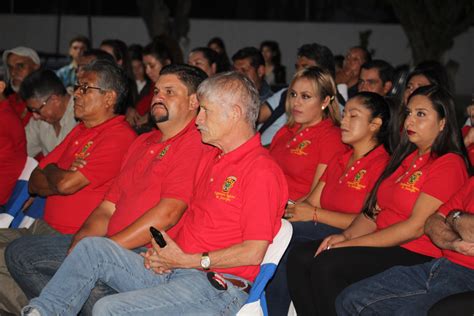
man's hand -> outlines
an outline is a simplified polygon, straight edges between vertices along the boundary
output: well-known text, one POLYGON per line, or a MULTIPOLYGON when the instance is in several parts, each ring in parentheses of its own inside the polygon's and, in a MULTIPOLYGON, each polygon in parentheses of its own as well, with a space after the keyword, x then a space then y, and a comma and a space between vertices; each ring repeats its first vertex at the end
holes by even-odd
POLYGON ((77 157, 72 163, 69 169, 71 171, 76 171, 80 169, 84 168, 84 167, 87 163, 88 162, 84 159, 88 157, 90 153, 87 153, 83 156, 85 157, 77 157))
POLYGON ((452 242, 453 250, 464 255, 469 256, 474 256, 474 243, 464 241, 460 239, 452 242))
POLYGON ((163 231, 161 231, 162 235, 166 242, 166 246, 161 249, 152 237, 151 241, 153 248, 151 248, 145 253, 140 254, 144 257, 144 264, 147 269, 151 269, 158 274, 167 273, 176 268, 184 268, 188 267, 187 263, 190 259, 191 255, 184 253, 178 245, 163 231))

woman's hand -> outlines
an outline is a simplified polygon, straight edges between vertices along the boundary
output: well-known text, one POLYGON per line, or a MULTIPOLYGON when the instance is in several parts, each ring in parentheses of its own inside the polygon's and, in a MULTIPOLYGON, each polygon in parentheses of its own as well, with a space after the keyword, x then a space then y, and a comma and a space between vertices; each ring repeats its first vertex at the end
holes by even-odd
POLYGON ((307 221, 311 221, 313 219, 314 209, 315 209, 313 206, 306 202, 298 202, 300 203, 293 204, 289 204, 286 209, 285 214, 285 218, 286 218, 291 222, 307 221))
POLYGON ((337 234, 326 237, 320 245, 315 254, 316 257, 319 254, 323 251, 328 250, 332 248, 336 248, 338 243, 340 243, 345 241, 348 239, 342 234, 337 234))

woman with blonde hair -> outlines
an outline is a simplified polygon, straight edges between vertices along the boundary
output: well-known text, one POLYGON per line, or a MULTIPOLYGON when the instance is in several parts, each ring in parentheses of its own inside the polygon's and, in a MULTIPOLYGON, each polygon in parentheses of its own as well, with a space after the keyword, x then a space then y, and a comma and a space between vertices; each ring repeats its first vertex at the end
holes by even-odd
POLYGON ((288 118, 288 123, 277 132, 270 146, 270 153, 284 171, 289 187, 289 198, 295 201, 304 198, 315 187, 330 161, 335 155, 343 153, 347 147, 341 142, 340 117, 336 96, 337 92, 335 83, 330 73, 318 67, 311 67, 300 70, 296 73, 289 87, 286 102, 286 111, 288 118))

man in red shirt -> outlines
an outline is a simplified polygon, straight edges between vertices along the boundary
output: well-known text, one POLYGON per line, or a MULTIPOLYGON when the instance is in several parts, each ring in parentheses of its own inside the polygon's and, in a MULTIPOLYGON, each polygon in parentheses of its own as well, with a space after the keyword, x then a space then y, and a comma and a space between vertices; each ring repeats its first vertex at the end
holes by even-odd
POLYGON ((9 84, 14 93, 11 94, 7 97, 11 107, 13 108, 20 118, 24 127, 28 124, 31 114, 27 109, 25 101, 21 99, 20 95, 18 94, 22 81, 32 72, 40 68, 40 59, 36 51, 30 48, 20 46, 9 50, 5 50, 2 57, 4 66, 6 64, 6 76, 9 84))
POLYGON ((85 238, 77 244, 38 298, 33 299, 23 310, 25 315, 34 312, 44 315, 59 313, 67 308, 71 314, 77 313, 89 295, 97 280, 101 280, 121 293, 103 298, 94 305, 94 313, 114 315, 119 311, 124 314, 137 313, 153 315, 165 315, 181 313, 210 314, 235 314, 246 301, 250 284, 255 279, 265 252, 280 228, 281 220, 288 196, 285 176, 260 143, 260 138, 254 129, 259 107, 258 92, 248 78, 236 73, 223 73, 209 78, 199 86, 198 93, 200 112, 196 120, 203 142, 213 145, 200 161, 197 169, 193 194, 189 208, 182 219, 170 234, 162 233, 167 245, 161 248, 152 239, 153 247, 141 256, 123 248, 110 239, 102 238, 85 238))
MULTIPOLYGON (((194 175, 201 156, 206 146, 202 144, 200 135, 195 125, 195 119, 199 105, 196 96, 197 87, 207 76, 201 69, 185 65, 169 65, 162 69, 161 74, 155 86, 151 109, 151 116, 159 129, 139 136, 130 147, 122 163, 121 171, 105 196, 75 235, 51 236, 26 236, 15 241, 9 246, 6 255, 6 262, 13 277, 29 298, 37 296, 62 263, 68 252, 82 239, 89 236, 107 236, 125 248, 132 249, 144 246, 150 242, 150 225, 162 230, 167 230, 177 223, 188 206, 193 189, 194 175)), ((95 300, 101 297, 103 289, 96 289, 93 298, 89 299, 88 306, 92 307, 95 300)))
MULTIPOLYGON (((355 315, 369 310, 371 314, 425 315, 428 311, 437 301, 454 294, 474 291, 474 177, 471 177, 461 190, 428 219, 425 226, 425 232, 431 239, 443 252, 443 257, 424 264, 412 266, 397 266, 377 275, 354 284, 345 289, 339 296, 336 302, 338 315, 355 315)), ((454 314, 465 313, 472 314, 472 302, 467 301, 467 309, 461 305, 455 308, 454 314)), ((441 304, 438 308, 442 308, 441 304)))
MULTIPOLYGON (((83 73, 78 77, 79 82, 74 94, 75 101, 74 106, 75 117, 81 121, 55 149, 42 160, 40 164, 33 172, 29 181, 30 194, 47 197, 44 213, 44 220, 36 220, 29 229, 0 229, 1 251, 3 252, 8 243, 24 235, 48 235, 60 233, 66 234, 75 233, 101 200, 120 169, 120 165, 123 157, 136 135, 122 116, 114 114, 127 93, 126 78, 123 72, 115 64, 98 61, 85 67, 83 73)), ((2 255, 0 259, 0 303, 0 309, 17 314, 19 309, 26 301, 24 296, 9 274, 2 255)))
POLYGON ((0 158, 0 208, 7 202, 18 179, 25 165, 27 155, 26 152, 26 140, 25 131, 19 119, 16 114, 10 106, 8 101, 4 97, 3 92, 5 89, 6 84, 1 75, 0 78, 0 158))

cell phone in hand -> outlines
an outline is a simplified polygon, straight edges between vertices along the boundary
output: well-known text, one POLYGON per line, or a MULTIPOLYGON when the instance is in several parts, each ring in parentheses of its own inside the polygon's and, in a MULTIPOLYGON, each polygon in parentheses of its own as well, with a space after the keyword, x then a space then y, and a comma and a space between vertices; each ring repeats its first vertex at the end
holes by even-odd
POLYGON ((150 231, 153 237, 156 242, 160 247, 160 248, 164 248, 166 246, 166 242, 163 237, 163 236, 160 231, 152 226, 150 227, 150 231))

